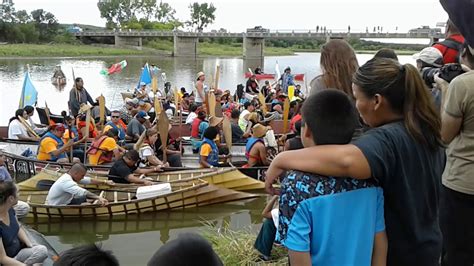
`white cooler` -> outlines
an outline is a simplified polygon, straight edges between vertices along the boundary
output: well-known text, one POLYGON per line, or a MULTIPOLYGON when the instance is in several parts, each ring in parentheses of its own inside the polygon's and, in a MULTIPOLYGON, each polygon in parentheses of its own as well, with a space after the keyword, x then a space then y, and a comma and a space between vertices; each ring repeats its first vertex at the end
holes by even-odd
POLYGON ((148 186, 142 186, 138 188, 136 194, 136 198, 139 199, 151 198, 166 194, 173 192, 172 191, 170 183, 162 183, 160 184, 148 186))

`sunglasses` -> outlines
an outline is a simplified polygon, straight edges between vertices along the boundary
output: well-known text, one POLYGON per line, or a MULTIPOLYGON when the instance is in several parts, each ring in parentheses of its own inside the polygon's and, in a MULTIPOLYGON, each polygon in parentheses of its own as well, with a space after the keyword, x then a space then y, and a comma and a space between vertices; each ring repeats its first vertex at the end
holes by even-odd
POLYGON ((121 116, 110 116, 113 118, 119 118, 121 116))

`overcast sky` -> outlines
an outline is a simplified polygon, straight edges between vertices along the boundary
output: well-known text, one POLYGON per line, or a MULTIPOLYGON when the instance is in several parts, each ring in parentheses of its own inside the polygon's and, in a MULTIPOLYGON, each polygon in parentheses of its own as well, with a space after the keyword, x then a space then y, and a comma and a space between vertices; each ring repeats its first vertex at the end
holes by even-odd
MULTIPOLYGON (((206 30, 224 28, 233 32, 241 32, 250 27, 258 25, 275 30, 294 29, 314 29, 316 25, 325 26, 329 29, 347 29, 347 25, 351 25, 352 31, 364 31, 367 26, 371 31, 374 26, 382 26, 384 30, 393 32, 397 26, 400 33, 424 25, 435 26, 437 22, 447 21, 447 15, 442 8, 438 0, 308 0, 223 0, 213 0, 216 9, 216 21, 206 30)), ((105 26, 105 20, 100 18, 100 14, 97 7, 97 0, 13 0, 17 10, 22 9, 29 11, 41 8, 53 13, 61 23, 75 23, 105 26)), ((177 0, 166 1, 177 11, 176 17, 181 20, 189 20, 189 4, 195 1, 177 0)))

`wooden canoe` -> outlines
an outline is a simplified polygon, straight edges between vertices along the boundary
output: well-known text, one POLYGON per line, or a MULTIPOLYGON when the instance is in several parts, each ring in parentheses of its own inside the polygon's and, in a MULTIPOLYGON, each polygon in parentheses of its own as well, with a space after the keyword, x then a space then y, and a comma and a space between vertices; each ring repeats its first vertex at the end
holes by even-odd
MULTIPOLYGON (((218 187, 241 191, 255 191, 264 189, 264 182, 257 180, 242 173, 236 168, 216 168, 212 169, 202 169, 165 172, 153 175, 154 174, 146 176, 156 181, 163 182, 186 181, 192 179, 199 178, 209 183, 218 187)), ((38 190, 38 184, 39 180, 55 181, 67 170, 63 169, 56 169, 46 168, 31 178, 30 178, 17 184, 21 191, 31 191, 38 190)), ((107 179, 107 172, 100 171, 94 172, 90 171, 87 175, 89 177, 103 180, 107 179)), ((88 188, 107 190, 107 186, 101 186, 91 185, 88 188)))
POLYGON ((136 192, 114 191, 101 190, 99 194, 110 202, 107 206, 101 206, 96 204, 82 205, 74 205, 54 206, 44 204, 47 195, 47 191, 32 191, 20 193, 20 199, 26 202, 30 205, 30 211, 29 216, 35 218, 47 217, 50 218, 71 218, 110 217, 118 215, 138 214, 148 212, 154 212, 175 209, 197 207, 220 203, 254 198, 258 195, 216 187, 203 180, 198 178, 181 181, 175 181, 169 182, 172 188, 172 192, 167 194, 145 199, 134 199, 136 192))

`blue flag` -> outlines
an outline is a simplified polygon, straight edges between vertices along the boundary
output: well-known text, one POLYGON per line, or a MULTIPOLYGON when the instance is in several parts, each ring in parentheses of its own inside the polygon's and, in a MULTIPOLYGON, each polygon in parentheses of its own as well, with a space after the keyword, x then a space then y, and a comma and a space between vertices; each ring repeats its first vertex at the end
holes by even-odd
POLYGON ((28 105, 32 106, 36 104, 37 100, 38 93, 31 81, 29 75, 28 70, 25 74, 21 97, 20 98, 19 108, 23 108, 28 105))
POLYGON ((146 63, 142 71, 139 82, 138 81, 137 89, 139 89, 142 82, 148 85, 151 84, 152 80, 151 78, 150 71, 148 64, 149 63, 146 63))

